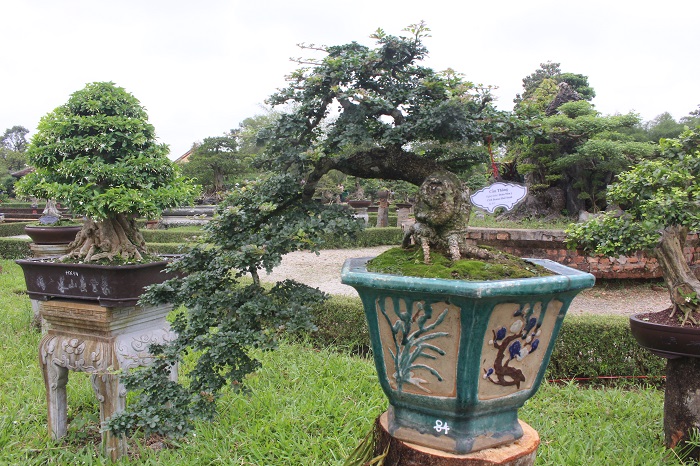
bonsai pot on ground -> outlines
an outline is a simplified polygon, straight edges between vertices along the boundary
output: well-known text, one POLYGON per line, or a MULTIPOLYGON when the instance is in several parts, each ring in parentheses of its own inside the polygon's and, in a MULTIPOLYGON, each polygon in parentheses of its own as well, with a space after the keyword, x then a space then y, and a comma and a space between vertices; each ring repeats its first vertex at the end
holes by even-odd
POLYGON ((376 368, 383 391, 389 399, 388 430, 393 438, 455 454, 463 454, 513 442, 524 435, 516 411, 535 393, 541 382, 563 319, 573 298, 582 290, 593 286, 595 280, 592 275, 546 260, 530 260, 557 274, 545 277, 478 282, 410 277, 368 272, 366 268, 367 258, 347 260, 343 267, 341 281, 356 288, 362 299, 369 327, 376 368))

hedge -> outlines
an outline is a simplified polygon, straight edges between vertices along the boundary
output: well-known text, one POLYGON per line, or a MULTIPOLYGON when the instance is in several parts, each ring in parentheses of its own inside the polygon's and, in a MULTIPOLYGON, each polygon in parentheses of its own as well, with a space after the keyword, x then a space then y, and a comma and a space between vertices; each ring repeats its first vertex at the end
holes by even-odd
POLYGON ((9 223, 0 223, 0 237, 5 237, 23 235, 25 234, 24 227, 31 224, 36 222, 11 222, 9 223))
MULTIPOLYGON (((614 315, 585 315, 583 316, 570 316, 565 319, 553 351, 545 377, 550 380, 555 379, 646 376, 657 377, 665 374, 665 360, 652 354, 638 346, 629 329, 628 318, 614 315)), ((345 296, 332 296, 326 303, 316 308, 314 312, 315 323, 318 330, 309 335, 312 343, 321 347, 332 347, 358 354, 366 354, 369 350, 369 335, 360 298, 345 296)))
POLYGON ((388 245, 397 245, 401 244, 403 236, 402 229, 397 227, 388 227, 386 228, 366 228, 358 234, 357 238, 353 240, 347 237, 328 237, 324 239, 325 242, 323 246, 324 249, 342 249, 370 247, 388 245))
POLYGON ((193 238, 194 237, 202 234, 202 229, 184 228, 182 229, 139 229, 142 235, 147 243, 185 243, 192 242, 193 238))
POLYGON ((0 258, 10 260, 27 258, 31 256, 31 251, 29 245, 31 240, 5 237, 0 237, 0 258))

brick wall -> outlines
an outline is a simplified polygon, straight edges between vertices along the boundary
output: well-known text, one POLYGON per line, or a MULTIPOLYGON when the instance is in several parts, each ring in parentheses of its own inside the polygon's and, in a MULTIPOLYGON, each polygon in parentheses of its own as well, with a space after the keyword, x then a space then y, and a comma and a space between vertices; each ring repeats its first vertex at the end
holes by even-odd
MULTIPOLYGON (((579 250, 573 250, 567 249, 564 243, 564 232, 560 230, 531 230, 480 228, 469 227, 468 237, 471 242, 478 245, 491 246, 520 257, 545 258, 592 274, 598 278, 608 279, 635 278, 656 278, 661 277, 661 271, 655 258, 648 257, 642 252, 638 252, 634 255, 610 257, 588 255, 579 250)), ((689 263, 695 271, 696 275, 700 274, 700 241, 697 232, 689 235, 684 252, 689 263)))

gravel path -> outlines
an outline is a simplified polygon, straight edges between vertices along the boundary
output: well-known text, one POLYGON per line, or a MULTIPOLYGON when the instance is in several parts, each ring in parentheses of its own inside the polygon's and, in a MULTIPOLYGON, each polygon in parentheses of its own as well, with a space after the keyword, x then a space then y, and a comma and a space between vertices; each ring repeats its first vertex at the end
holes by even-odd
MULTIPOLYGON (((345 259, 356 257, 373 257, 388 249, 388 246, 361 249, 322 250, 319 255, 308 252, 296 252, 286 255, 283 259, 282 264, 275 269, 272 274, 260 276, 262 280, 275 282, 286 278, 290 278, 328 293, 357 296, 355 289, 340 283, 340 271, 345 259)), ((603 282, 598 282, 594 288, 584 291, 575 298, 570 307, 568 313, 573 315, 588 314, 615 314, 626 315, 663 310, 670 306, 669 294, 661 284, 633 283, 624 288, 608 286, 603 282)))

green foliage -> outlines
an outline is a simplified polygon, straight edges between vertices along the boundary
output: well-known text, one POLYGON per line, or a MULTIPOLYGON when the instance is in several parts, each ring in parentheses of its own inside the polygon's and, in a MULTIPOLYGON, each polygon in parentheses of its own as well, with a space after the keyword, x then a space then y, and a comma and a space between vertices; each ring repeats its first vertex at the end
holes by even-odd
POLYGON ((372 36, 378 46, 372 48, 353 42, 349 44, 322 48, 326 56, 320 59, 299 59, 305 66, 290 74, 288 86, 270 97, 267 102, 274 106, 289 105, 293 110, 281 116, 272 127, 260 134, 268 142, 267 153, 262 161, 265 167, 307 174, 306 192, 310 197, 323 175, 334 169, 353 176, 389 180, 403 180, 417 185, 440 166, 453 170, 462 170, 486 160, 486 151, 471 149, 482 144, 491 134, 496 140, 522 126, 507 113, 497 111, 491 104, 490 88, 474 85, 452 70, 440 73, 420 65, 428 52, 422 42, 430 30, 422 23, 406 28, 406 36, 391 36, 380 30, 372 36))
POLYGON ((241 147, 242 143, 242 130, 233 130, 221 136, 205 138, 203 142, 195 146, 192 153, 187 162, 182 165, 183 174, 196 180, 203 187, 206 194, 220 198, 225 190, 231 187, 235 182, 243 180, 246 176, 251 174, 252 154, 245 154, 241 147))
POLYGON ((324 249, 337 249, 360 248, 387 245, 397 245, 401 244, 403 237, 403 232, 401 228, 397 227, 388 227, 384 228, 365 228, 354 237, 338 235, 325 237, 323 245, 324 249))
POLYGON ((24 227, 33 223, 34 222, 13 222, 9 223, 0 223, 0 237, 14 236, 25 235, 24 227))
POLYGON ((10 238, 4 237, 0 237, 0 258, 5 259, 20 259, 32 256, 31 255, 31 251, 29 245, 31 240, 25 239, 10 238))
POLYGON ((312 329, 311 309, 326 298, 321 292, 290 280, 265 288, 260 285, 258 275, 261 270, 269 271, 280 262, 283 254, 300 249, 318 250, 327 235, 355 233, 361 227, 347 209, 337 206, 328 208, 312 201, 303 201, 300 182, 289 175, 275 175, 266 180, 243 185, 235 191, 220 205, 214 218, 206 227, 203 240, 170 268, 184 276, 152 287, 141 297, 144 303, 172 303, 186 308, 175 316, 172 326, 179 336, 166 346, 151 348, 159 356, 155 365, 124 377, 127 388, 141 390, 140 399, 128 411, 110 420, 110 429, 120 433, 137 429, 180 437, 192 428, 191 419, 199 417, 209 419, 214 415, 220 390, 229 382, 237 386, 244 382, 245 376, 260 366, 250 350, 274 348, 280 333, 312 329), (168 380, 169 369, 185 353, 197 354, 194 367, 188 374, 189 385, 181 385, 168 380), (253 276, 252 284, 243 285, 240 280, 246 273, 253 276))
POLYGON ((317 347, 322 348, 332 347, 337 350, 344 351, 354 354, 367 354, 370 350, 370 340, 368 327, 361 301, 356 297, 333 295, 326 301, 315 306, 312 311, 312 319, 317 329, 307 334, 307 338, 317 347))
POLYGON ((134 96, 111 83, 92 83, 71 95, 68 102, 42 118, 28 151, 31 163, 37 170, 21 178, 16 187, 18 193, 43 199, 54 199, 68 206, 73 213, 86 216, 94 220, 113 218, 118 214, 140 215, 155 218, 162 209, 191 201, 196 193, 194 186, 181 176, 178 170, 167 157, 168 147, 157 143, 153 126, 148 123, 146 112, 134 96))
POLYGON ((191 229, 193 228, 184 227, 182 228, 175 228, 164 230, 159 229, 153 230, 144 230, 141 232, 144 240, 150 243, 189 243, 195 241, 197 236, 203 235, 204 231, 200 228, 191 229))
POLYGON ((639 376, 662 377, 665 373, 665 360, 652 354, 640 347, 630 332, 628 318, 620 316, 600 315, 585 315, 583 316, 570 316, 565 319, 553 351, 546 378, 553 379, 589 378, 612 376, 630 377, 639 376))
POLYGON ((29 130, 22 126, 17 125, 7 129, 6 130, 1 138, 0 136, 0 144, 10 151, 22 153, 27 149, 27 143, 26 136, 29 132, 29 130))
POLYGON ((572 246, 577 245, 595 253, 609 255, 624 254, 639 250, 653 250, 657 245, 664 228, 675 226, 686 228, 692 231, 700 229, 700 182, 698 176, 700 172, 700 132, 688 130, 677 139, 661 141, 662 154, 658 159, 641 161, 632 169, 619 175, 618 180, 608 190, 608 199, 624 208, 624 215, 620 216, 610 213, 581 224, 572 225, 567 231, 567 242, 572 246))

